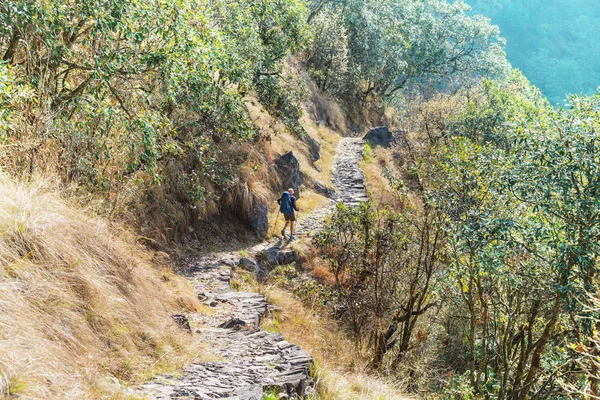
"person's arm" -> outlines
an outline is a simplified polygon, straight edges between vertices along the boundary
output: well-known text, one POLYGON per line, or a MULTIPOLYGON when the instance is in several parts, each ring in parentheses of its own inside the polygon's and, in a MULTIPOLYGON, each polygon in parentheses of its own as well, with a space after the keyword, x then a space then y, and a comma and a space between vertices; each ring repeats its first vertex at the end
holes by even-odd
POLYGON ((291 199, 291 204, 293 209, 297 211, 300 211, 296 204, 296 199, 297 198, 293 197, 291 199))
POLYGON ((277 200, 278 204, 281 205, 281 198, 280 198, 278 199, 277 200))

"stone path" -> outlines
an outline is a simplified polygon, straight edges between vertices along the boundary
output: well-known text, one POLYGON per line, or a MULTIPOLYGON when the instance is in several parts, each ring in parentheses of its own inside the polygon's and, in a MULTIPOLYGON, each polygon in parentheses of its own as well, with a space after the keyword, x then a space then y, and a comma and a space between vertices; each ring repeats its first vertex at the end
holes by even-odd
POLYGON ((193 314, 188 317, 194 334, 199 334, 206 346, 218 361, 191 364, 180 377, 162 376, 143 386, 144 395, 154 399, 212 399, 225 398, 241 400, 260 400, 265 389, 273 388, 291 398, 300 397, 310 393, 312 382, 309 374, 313 359, 297 346, 288 342, 279 334, 265 332, 259 328, 260 318, 269 310, 265 297, 257 293, 237 291, 231 287, 232 267, 239 265, 254 268, 259 268, 254 260, 242 257, 238 254, 212 254, 206 257, 189 261, 181 271, 193 284, 199 298, 215 311, 212 315, 193 314))
POLYGON ((337 153, 332 172, 333 183, 336 187, 336 193, 335 198, 330 200, 328 204, 314 211, 310 214, 305 216, 299 215, 298 221, 297 234, 301 236, 314 236, 320 229, 323 225, 323 221, 334 211, 336 202, 341 202, 351 205, 357 205, 359 202, 368 200, 368 196, 364 182, 365 176, 358 163, 363 159, 364 141, 359 138, 342 138, 338 144, 337 153))
POLYGON ((333 180, 335 185, 338 189, 338 200, 350 205, 356 205, 362 201, 367 201, 368 197, 365 186, 365 176, 358 163, 362 160, 364 147, 364 141, 359 138, 345 138, 340 141, 337 152, 338 156, 335 163, 333 174, 333 180))
MULTIPOLYGON (((218 361, 191 364, 180 376, 161 376, 143 386, 137 393, 152 399, 216 399, 261 400, 264 390, 275 389, 286 398, 302 398, 314 392, 314 383, 309 375, 313 359, 299 347, 286 341, 280 334, 266 332, 259 327, 261 317, 268 311, 269 307, 264 296, 257 293, 237 292, 231 285, 232 268, 240 265, 260 275, 269 266, 276 264, 287 264, 295 260, 295 252, 283 248, 281 240, 273 240, 246 250, 248 254, 243 257, 238 253, 216 253, 188 261, 181 271, 193 284, 199 298, 214 311, 210 315, 195 314, 188 316, 192 332, 199 335, 218 361)), ((340 141, 333 171, 333 179, 339 195, 325 206, 307 215, 299 215, 299 225, 298 234, 311 236, 318 232, 325 218, 333 211, 337 200, 353 205, 368 198, 364 184, 364 176, 357 163, 362 159, 363 143, 360 139, 344 138, 340 141)))

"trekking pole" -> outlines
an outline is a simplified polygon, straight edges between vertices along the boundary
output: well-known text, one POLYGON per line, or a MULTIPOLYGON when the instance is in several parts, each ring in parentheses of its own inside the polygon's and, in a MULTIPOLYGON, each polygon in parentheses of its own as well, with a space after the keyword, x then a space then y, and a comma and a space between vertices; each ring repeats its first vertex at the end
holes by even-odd
POLYGON ((277 227, 279 216, 281 212, 282 211, 278 211, 278 212, 274 226, 272 230, 271 235, 273 235, 274 234, 277 227))

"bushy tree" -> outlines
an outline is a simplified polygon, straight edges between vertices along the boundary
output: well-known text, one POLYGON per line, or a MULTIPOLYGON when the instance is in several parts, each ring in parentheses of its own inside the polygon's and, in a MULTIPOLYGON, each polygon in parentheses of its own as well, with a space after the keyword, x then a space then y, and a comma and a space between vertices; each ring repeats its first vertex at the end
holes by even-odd
POLYGON ((335 280, 334 291, 337 298, 336 318, 347 322, 356 338, 366 343, 371 359, 370 368, 398 370, 407 359, 415 359, 430 330, 420 321, 429 310, 437 305, 434 291, 438 283, 442 242, 438 222, 439 214, 426 206, 423 210, 409 205, 401 212, 383 208, 377 209, 370 203, 363 203, 357 207, 339 205, 329 225, 316 237, 315 242, 325 256, 335 280))
MULTIPOLYGON (((439 346, 438 362, 451 372, 442 398, 555 399, 570 396, 597 396, 599 359, 597 274, 599 250, 600 221, 597 147, 600 136, 600 97, 572 97, 570 109, 554 110, 538 91, 517 70, 501 81, 484 80, 476 88, 467 88, 455 95, 462 104, 445 107, 441 124, 436 113, 419 116, 426 120, 412 126, 424 131, 403 136, 396 145, 398 176, 389 175, 391 188, 404 196, 396 209, 383 212, 366 206, 337 213, 318 240, 339 286, 345 313, 357 313, 349 326, 360 326, 362 337, 369 339, 373 367, 384 369, 412 362, 401 338, 408 336, 409 349, 439 346), (417 329, 416 338, 404 319, 407 313, 419 321, 427 321, 433 333, 442 328, 447 335, 423 336, 424 329, 417 329), (424 295, 425 303, 412 302, 412 292, 424 295), (385 277, 377 286, 375 276, 385 277), (433 266, 431 276, 426 266, 433 266)), ((431 99, 439 109, 444 96, 431 99)))
POLYGON ((321 91, 342 96, 347 77, 349 60, 348 55, 348 39, 346 29, 342 19, 340 15, 330 10, 326 10, 318 14, 313 20, 311 26, 313 34, 313 39, 312 48, 307 63, 310 72, 315 80, 318 87, 321 91))
POLYGON ((502 83, 486 83, 482 92, 485 100, 472 105, 454 119, 449 136, 435 147, 439 164, 435 164, 433 195, 439 208, 446 214, 446 238, 450 276, 456 291, 447 300, 460 305, 448 317, 454 320, 466 312, 469 323, 451 328, 451 346, 460 347, 461 336, 467 339, 467 357, 458 369, 466 372, 473 392, 501 399, 555 398, 564 394, 563 386, 578 387, 579 392, 597 395, 596 360, 590 362, 586 376, 572 360, 578 358, 569 348, 589 349, 590 354, 595 354, 595 308, 589 299, 597 295, 596 275, 598 249, 594 240, 599 230, 596 174, 600 164, 595 149, 600 133, 597 125, 598 98, 572 98, 573 108, 554 111, 534 92, 513 80, 502 83))
MULTIPOLYGON (((409 83, 432 81, 439 83, 450 77, 458 75, 469 77, 502 75, 508 69, 498 29, 484 17, 470 14, 470 7, 461 1, 451 3, 441 0, 411 1, 366 0, 344 2, 343 7, 334 1, 329 6, 343 17, 348 34, 349 66, 348 80, 354 84, 356 90, 347 92, 350 99, 358 93, 364 98, 373 93, 385 98, 394 96, 409 83)), ((320 73, 328 75, 327 65, 323 65, 320 73)))
POLYGON ((7 136, 11 151, 2 155, 15 172, 30 173, 39 168, 53 168, 66 181, 89 185, 115 197, 124 186, 140 188, 141 196, 150 195, 149 202, 164 200, 164 193, 195 218, 206 200, 215 198, 237 179, 237 168, 243 161, 243 152, 234 151, 233 144, 257 139, 245 106, 244 97, 248 92, 265 98, 263 80, 270 79, 269 93, 281 101, 273 109, 294 108, 286 100, 291 99, 280 75, 285 57, 304 46, 308 32, 305 22, 306 5, 300 0, 267 0, 207 1, 203 0, 131 1, 96 0, 87 2, 57 0, 41 2, 10 0, 0 3, 0 56, 10 65, 14 81, 30 88, 32 94, 19 110, 23 124, 8 131, 7 136), (153 189, 159 184, 166 189, 162 195, 153 195, 153 189))

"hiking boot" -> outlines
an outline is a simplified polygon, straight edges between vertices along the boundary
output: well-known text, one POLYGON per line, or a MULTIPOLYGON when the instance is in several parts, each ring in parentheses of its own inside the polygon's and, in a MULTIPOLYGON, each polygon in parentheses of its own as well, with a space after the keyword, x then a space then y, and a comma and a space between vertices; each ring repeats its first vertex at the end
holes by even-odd
POLYGON ((290 242, 291 240, 295 240, 296 238, 296 236, 292 234, 291 234, 289 238, 290 242))
POLYGON ((281 232, 282 237, 285 239, 286 237, 285 230, 284 228, 281 232))

